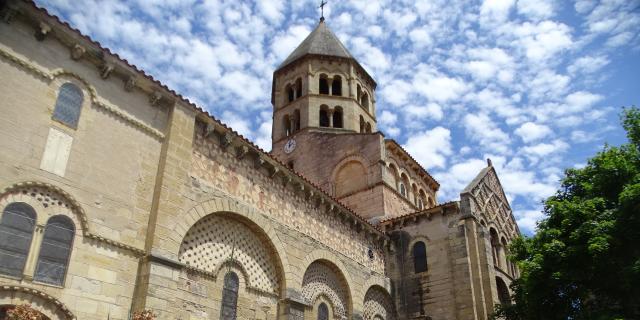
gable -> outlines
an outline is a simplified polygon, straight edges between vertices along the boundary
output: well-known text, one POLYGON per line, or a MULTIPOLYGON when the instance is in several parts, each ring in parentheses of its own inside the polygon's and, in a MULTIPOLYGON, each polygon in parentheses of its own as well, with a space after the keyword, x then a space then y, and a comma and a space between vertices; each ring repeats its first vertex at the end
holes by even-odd
POLYGON ((493 224, 497 226, 512 238, 518 235, 519 231, 512 210, 494 167, 490 164, 476 176, 476 178, 461 192, 461 199, 463 210, 469 210, 471 214, 477 217, 479 221, 485 221, 486 224, 493 224))

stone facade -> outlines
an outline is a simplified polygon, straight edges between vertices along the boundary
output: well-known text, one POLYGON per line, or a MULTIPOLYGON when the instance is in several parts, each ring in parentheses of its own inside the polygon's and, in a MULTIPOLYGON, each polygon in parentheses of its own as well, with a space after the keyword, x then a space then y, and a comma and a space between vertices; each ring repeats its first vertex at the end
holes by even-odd
MULTIPOLYGON (((218 319, 234 311, 237 319, 316 319, 320 307, 327 307, 330 319, 403 319, 415 317, 438 319, 484 319, 500 295, 498 281, 509 283, 518 271, 505 260, 505 245, 519 233, 494 169, 490 166, 461 194, 461 201, 439 205, 435 199, 439 184, 393 140, 387 139, 376 129, 375 82, 335 39, 319 48, 337 49, 340 57, 300 49, 274 73, 273 101, 274 105, 273 153, 266 153, 199 108, 26 0, 2 2, 0 29, 1 118, 0 164, 0 309, 27 302, 50 319, 128 319, 133 310, 152 309, 159 319, 218 319), (427 242, 428 271, 412 275, 410 249, 417 240, 427 242), (77 88, 74 113, 76 123, 58 115, 64 85, 77 88), (23 217, 31 229, 18 230, 29 237, 23 247, 11 244, 12 216, 23 217), (49 255, 59 258, 57 283, 42 277, 41 266, 49 255), (55 219, 68 221, 67 240, 52 238, 55 219), (4 272, 8 260, 20 267, 19 275, 4 272), (34 212, 32 219, 15 209, 17 204, 34 212), (54 239, 62 250, 50 249, 54 239), (293 138, 297 146, 284 146, 293 138)), ((331 33, 322 21, 317 32, 331 33)), ((315 49, 313 39, 302 44, 315 49)))

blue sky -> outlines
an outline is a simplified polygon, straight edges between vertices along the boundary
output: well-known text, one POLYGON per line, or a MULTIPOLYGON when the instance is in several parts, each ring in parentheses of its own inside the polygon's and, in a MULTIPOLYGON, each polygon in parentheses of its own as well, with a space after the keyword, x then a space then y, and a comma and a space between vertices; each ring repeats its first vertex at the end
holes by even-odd
MULTIPOLYGON (((618 122, 621 106, 640 105, 640 0, 578 1, 522 0, 488 0, 484 1, 428 0, 423 1, 375 0, 329 1, 325 13, 327 23, 352 53, 377 81, 378 127, 389 137, 396 139, 441 183, 439 202, 457 199, 460 191, 491 158, 513 207, 521 231, 529 235, 535 231, 535 222, 541 218, 541 201, 554 193, 565 168, 581 166, 606 143, 617 145, 626 141, 618 122)), ((270 150, 271 116, 270 91, 272 72, 318 23, 319 1, 281 1, 155 0, 107 1, 85 0, 81 7, 67 0, 39 0, 37 3, 206 109, 266 150, 270 150)))

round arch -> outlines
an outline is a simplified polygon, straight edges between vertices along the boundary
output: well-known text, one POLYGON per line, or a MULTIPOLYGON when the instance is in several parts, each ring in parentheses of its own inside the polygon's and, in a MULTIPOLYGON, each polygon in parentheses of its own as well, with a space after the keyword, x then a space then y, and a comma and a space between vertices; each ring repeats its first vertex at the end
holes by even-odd
MULTIPOLYGON (((89 236, 91 229, 90 231, 87 215, 77 200, 70 194, 61 188, 49 183, 34 181, 25 181, 14 183, 0 190, 0 198, 4 198, 8 193, 20 193, 20 200, 27 203, 36 209, 37 212, 43 212, 49 210, 48 208, 52 208, 51 204, 56 204, 58 203, 54 200, 65 201, 62 203, 68 205, 68 209, 72 214, 74 218, 79 220, 83 236, 89 236), (29 189, 35 189, 43 189, 50 192, 49 197, 42 197, 42 201, 46 201, 47 207, 45 207, 44 202, 41 202, 32 197, 29 193, 29 189)), ((44 219, 44 215, 38 215, 39 223, 45 224, 47 219, 44 219)))
POLYGON ((301 293, 308 304, 315 305, 319 297, 324 296, 330 301, 335 314, 349 318, 353 315, 354 305, 354 295, 352 291, 353 287, 350 283, 351 279, 347 277, 348 275, 334 261, 323 258, 312 260, 305 268, 301 281, 301 293), (316 281, 321 278, 323 281, 316 281), (305 281, 309 281, 305 286, 305 281))
POLYGON ((54 297, 40 290, 22 286, 14 285, 12 286, 0 286, 0 305, 13 305, 28 304, 33 308, 49 318, 51 320, 77 320, 66 305, 54 297))
POLYGON ((280 293, 283 298, 286 294, 286 288, 296 282, 293 278, 285 247, 272 225, 271 221, 266 218, 260 213, 254 209, 241 204, 237 201, 224 198, 217 197, 202 202, 194 206, 185 213, 184 218, 179 220, 174 226, 170 252, 174 259, 178 260, 179 252, 182 241, 194 224, 209 215, 219 215, 223 214, 232 215, 240 218, 249 223, 253 229, 265 236, 269 241, 275 252, 276 257, 275 261, 280 269, 280 293))
POLYGON ((373 285, 365 288, 367 288, 366 292, 363 298, 363 320, 371 320, 380 319, 391 320, 396 319, 396 314, 394 304, 388 290, 381 286, 377 285, 373 285))

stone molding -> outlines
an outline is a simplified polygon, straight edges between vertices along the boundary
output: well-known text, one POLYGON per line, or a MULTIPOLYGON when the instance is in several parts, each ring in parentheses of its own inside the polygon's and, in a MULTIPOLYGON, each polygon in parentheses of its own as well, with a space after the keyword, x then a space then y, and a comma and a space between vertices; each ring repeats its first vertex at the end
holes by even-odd
POLYGON ((49 183, 34 181, 23 181, 21 182, 14 183, 0 190, 0 195, 4 195, 10 192, 16 191, 25 188, 34 187, 38 187, 50 190, 59 194, 69 203, 71 207, 70 210, 75 213, 81 224, 82 233, 84 237, 98 241, 116 247, 126 250, 134 254, 135 256, 140 257, 144 255, 144 251, 135 247, 99 235, 92 232, 90 226, 86 213, 78 201, 70 194, 59 187, 49 183))
MULTIPOLYGON (((63 314, 67 316, 67 319, 72 320, 78 319, 74 316, 66 305, 58 300, 54 297, 44 292, 37 289, 31 288, 25 286, 13 285, 0 285, 0 291, 17 292, 23 293, 29 296, 37 297, 42 299, 50 303, 58 308, 63 314)), ((35 306, 37 310, 38 306, 35 306)), ((44 306, 40 306, 41 308, 44 306)))
POLYGON ((114 115, 142 131, 160 140, 164 139, 164 134, 158 130, 146 124, 132 115, 121 109, 105 101, 99 97, 95 88, 90 83, 80 76, 70 71, 62 69, 56 69, 52 71, 48 71, 42 67, 32 62, 24 60, 13 53, 0 46, 0 56, 16 64, 25 70, 50 82, 62 76, 69 76, 74 78, 83 83, 86 87, 90 95, 91 102, 98 107, 114 115))

